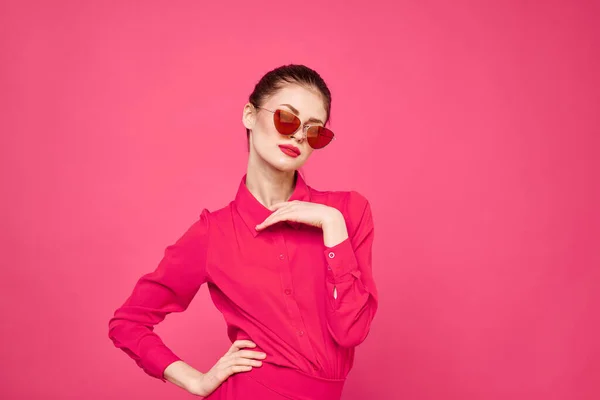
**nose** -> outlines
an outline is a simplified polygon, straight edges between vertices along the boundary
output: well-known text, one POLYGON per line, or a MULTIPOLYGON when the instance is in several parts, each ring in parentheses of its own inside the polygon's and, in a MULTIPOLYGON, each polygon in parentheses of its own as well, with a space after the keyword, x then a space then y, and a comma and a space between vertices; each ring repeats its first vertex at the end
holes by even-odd
POLYGON ((305 140, 307 135, 306 133, 306 129, 303 125, 300 129, 290 136, 293 138, 298 142, 300 143, 305 140))

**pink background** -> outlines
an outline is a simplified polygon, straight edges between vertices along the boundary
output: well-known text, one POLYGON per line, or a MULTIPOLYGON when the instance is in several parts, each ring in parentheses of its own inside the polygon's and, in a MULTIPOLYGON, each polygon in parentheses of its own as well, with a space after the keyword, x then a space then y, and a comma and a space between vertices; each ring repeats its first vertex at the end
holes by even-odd
MULTIPOLYGON (((201 2, 118 1, 25 2, 14 0, 0 5, 1 224, 1 295, 0 398, 9 399, 183 399, 192 397, 176 387, 151 379, 107 339, 107 321, 129 293, 138 277, 155 268, 166 246, 179 237, 204 207, 215 210, 232 199, 246 164, 245 132, 241 123, 242 108, 256 81, 269 69, 290 62, 307 64, 321 73, 333 91, 332 127, 340 140, 312 157, 305 171, 308 183, 318 189, 357 189, 372 201, 376 226, 374 267, 381 297, 380 310, 366 342, 357 349, 357 361, 346 386, 344 400, 373 399, 600 399, 599 248, 599 146, 600 75, 598 3, 590 1, 398 1, 201 2)), ((200 370, 207 370, 228 347, 224 325, 204 286, 186 313, 169 316, 157 329, 168 345, 200 370)))

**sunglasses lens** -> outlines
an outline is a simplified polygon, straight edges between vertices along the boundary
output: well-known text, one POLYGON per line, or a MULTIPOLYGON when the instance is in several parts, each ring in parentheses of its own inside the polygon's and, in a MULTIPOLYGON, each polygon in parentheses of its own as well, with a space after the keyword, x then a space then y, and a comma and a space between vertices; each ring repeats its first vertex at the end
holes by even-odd
POLYGON ((330 130, 326 128, 319 126, 311 126, 307 131, 307 140, 310 146, 314 149, 319 149, 324 147, 330 143, 334 137, 334 133, 330 130))
POLYGON ((297 131, 301 124, 300 119, 293 114, 289 112, 282 110, 277 109, 274 114, 274 123, 277 130, 280 134, 285 135, 292 135, 297 131))

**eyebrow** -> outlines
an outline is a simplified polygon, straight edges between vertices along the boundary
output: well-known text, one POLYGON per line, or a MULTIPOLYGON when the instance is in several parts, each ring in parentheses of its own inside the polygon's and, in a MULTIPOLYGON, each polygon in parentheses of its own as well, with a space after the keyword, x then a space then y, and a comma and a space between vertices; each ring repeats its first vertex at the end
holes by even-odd
MULTIPOLYGON (((279 105, 287 107, 294 113, 299 115, 300 113, 296 108, 289 104, 281 104, 279 105)), ((324 122, 316 118, 312 117, 305 122, 308 123, 319 123, 323 125, 325 125, 324 122)))

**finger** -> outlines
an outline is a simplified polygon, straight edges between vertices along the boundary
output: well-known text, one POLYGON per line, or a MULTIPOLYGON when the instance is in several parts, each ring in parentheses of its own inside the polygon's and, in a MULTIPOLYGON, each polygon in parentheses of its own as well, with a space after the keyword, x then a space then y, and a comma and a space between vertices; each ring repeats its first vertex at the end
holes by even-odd
POLYGON ((293 208, 286 208, 280 210, 277 215, 274 216, 274 219, 276 219, 280 221, 284 220, 288 220, 290 219, 292 215, 296 215, 297 213, 297 209, 293 208))
POLYGON ((276 216, 286 215, 290 213, 298 211, 297 210, 297 208, 293 207, 289 207, 278 210, 276 216))
POLYGON ((234 356, 236 357, 231 357, 227 360, 218 364, 218 368, 222 369, 226 369, 233 365, 242 365, 257 366, 257 367, 262 365, 262 361, 250 358, 247 358, 239 356, 234 356))
POLYGON ((266 219, 261 223, 256 226, 255 229, 260 230, 264 229, 279 222, 284 221, 297 221, 297 209, 285 209, 276 214, 273 214, 266 219))
POLYGON ((249 340, 237 340, 235 341, 234 341, 229 349, 226 354, 231 354, 244 348, 248 347, 252 348, 257 347, 255 343, 249 340))
POLYGON ((297 208, 297 204, 293 202, 289 202, 285 203, 278 203, 276 208, 274 207, 270 208, 273 212, 271 215, 277 214, 284 211, 297 208), (279 204, 284 204, 280 207, 279 204))
POLYGON ((263 229, 273 224, 275 222, 273 222, 277 217, 281 211, 281 209, 280 209, 270 215, 261 223, 256 226, 257 231, 258 230, 263 229))
POLYGON ((257 225, 256 229, 259 230, 260 230, 264 229, 281 221, 279 215, 273 215, 269 217, 264 221, 264 222, 258 225, 257 225))
POLYGON ((287 201, 285 202, 276 203, 270 206, 269 209, 273 211, 277 210, 290 205, 293 203, 287 201))
POLYGON ((239 354, 240 357, 249 358, 262 359, 266 358, 266 353, 257 351, 247 350, 241 350, 234 354, 239 354))
POLYGON ((280 214, 285 211, 290 209, 292 206, 290 205, 286 205, 286 206, 279 208, 272 213, 267 217, 267 219, 270 217, 274 217, 280 214))
POLYGON ((226 367, 220 367, 214 372, 220 384, 227 379, 232 375, 236 373, 251 371, 253 367, 250 365, 236 365, 232 364, 226 367))
POLYGON ((238 350, 243 348, 250 347, 256 347, 256 345, 253 341, 249 340, 245 340, 241 339, 243 340, 237 340, 232 343, 232 347, 234 347, 238 349, 238 350))
POLYGON ((242 350, 231 354, 227 354, 222 357, 216 364, 221 368, 226 367, 230 365, 235 364, 237 359, 244 358, 250 360, 264 360, 266 357, 266 353, 246 350, 242 350))
POLYGON ((255 366, 258 367, 262 365, 262 361, 260 360, 253 359, 241 357, 237 357, 233 359, 233 365, 251 366, 255 366))
POLYGON ((273 213, 257 226, 260 229, 265 228, 278 222, 288 219, 290 213, 297 211, 297 207, 291 205, 280 209, 273 213))
POLYGON ((237 365, 233 365, 224 370, 228 377, 234 374, 239 373, 251 371, 253 367, 251 366, 237 365))

